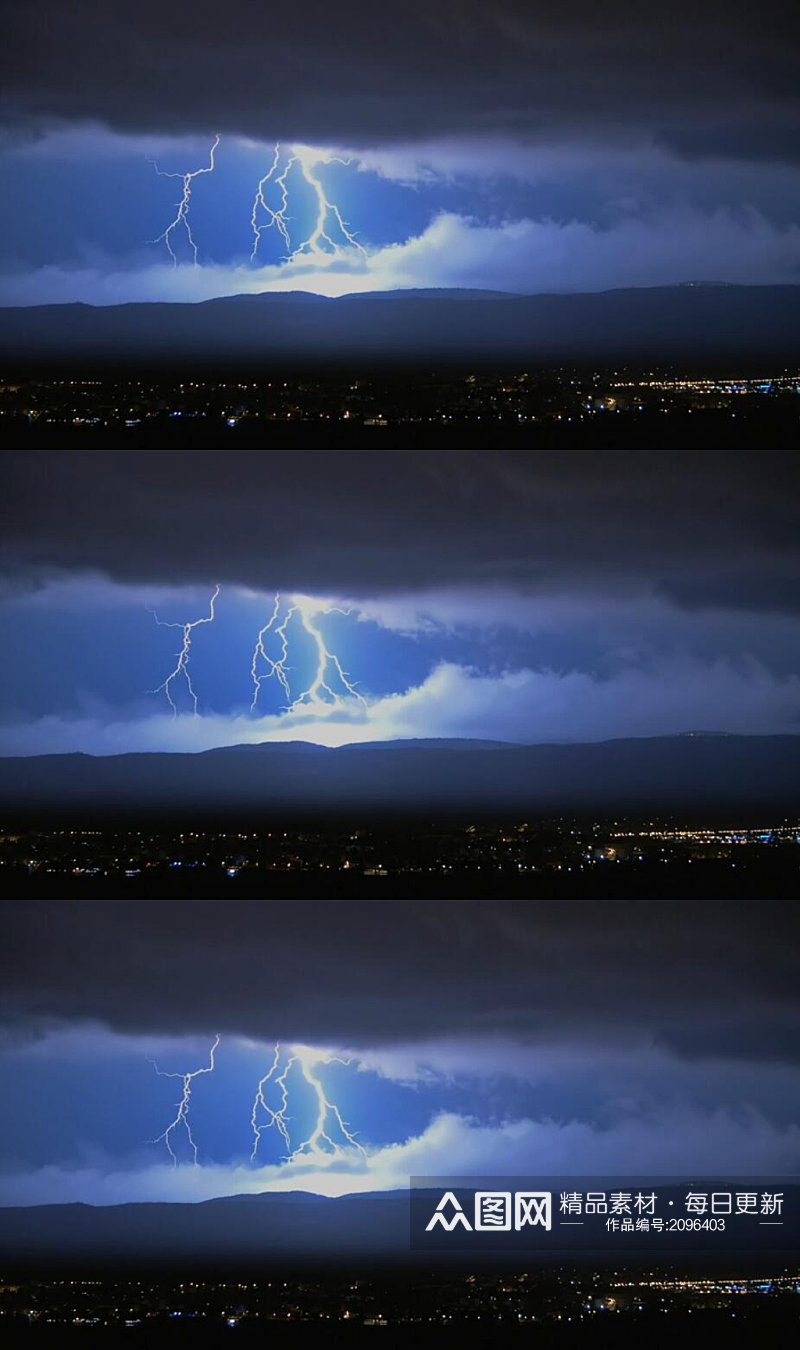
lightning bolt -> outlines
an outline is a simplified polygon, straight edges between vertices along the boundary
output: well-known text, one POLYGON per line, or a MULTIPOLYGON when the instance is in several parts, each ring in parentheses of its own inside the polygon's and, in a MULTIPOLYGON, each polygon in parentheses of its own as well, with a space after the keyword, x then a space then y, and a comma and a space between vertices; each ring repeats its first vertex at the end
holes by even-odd
POLYGON ((269 620, 259 632, 254 649, 251 670, 254 689, 251 712, 256 708, 263 681, 274 676, 279 680, 288 699, 292 699, 288 680, 286 662, 288 655, 288 642, 286 627, 295 610, 290 608, 281 624, 274 628, 280 611, 280 594, 276 593, 273 612, 269 620), (272 628, 281 639, 282 648, 279 660, 275 661, 268 654, 264 645, 265 636, 272 628), (269 670, 260 674, 258 667, 260 658, 267 663, 269 670))
POLYGON ((320 1080, 314 1071, 320 1064, 338 1063, 347 1065, 351 1062, 336 1056, 324 1057, 309 1047, 294 1047, 295 1060, 300 1066, 304 1081, 311 1087, 316 1099, 317 1109, 316 1119, 310 1135, 290 1153, 289 1162, 300 1156, 323 1153, 327 1157, 332 1153, 338 1155, 344 1150, 342 1144, 335 1141, 328 1132, 328 1128, 338 1130, 346 1145, 360 1151, 366 1162, 367 1158, 366 1150, 343 1120, 340 1110, 327 1096, 320 1080), (332 1118, 333 1124, 327 1125, 332 1118))
POLYGON ((220 587, 218 583, 210 600, 209 615, 194 621, 185 623, 161 621, 154 611, 150 611, 159 626, 181 629, 183 637, 182 647, 177 656, 176 666, 161 685, 151 692, 156 693, 164 692, 172 709, 173 717, 177 717, 178 709, 172 695, 171 687, 174 681, 183 677, 193 702, 194 715, 198 716, 198 697, 193 685, 188 666, 192 643, 192 635, 195 627, 215 622, 215 603, 220 593, 220 587))
POLYGON ((314 170, 321 164, 339 163, 347 166, 351 162, 336 156, 325 157, 308 147, 294 147, 294 156, 301 169, 304 180, 314 193, 317 206, 316 220, 311 233, 290 255, 290 261, 303 254, 324 253, 341 254, 342 246, 336 243, 327 230, 328 221, 332 217, 346 245, 359 250, 366 260, 366 251, 343 219, 338 206, 327 198, 324 188, 314 170))
POLYGON ((300 706, 318 703, 341 703, 341 698, 328 683, 326 676, 332 666, 346 694, 359 700, 366 710, 368 706, 366 700, 346 675, 336 654, 329 650, 321 632, 314 622, 318 615, 337 613, 348 616, 351 611, 334 606, 323 608, 314 607, 315 602, 307 597, 295 597, 294 608, 301 618, 303 629, 313 640, 317 654, 317 665, 311 684, 290 705, 289 712, 300 706))
POLYGON ((285 1161, 291 1162, 300 1157, 321 1156, 326 1161, 344 1154, 347 1149, 354 1149, 360 1152, 366 1162, 368 1156, 366 1150, 344 1119, 338 1106, 329 1099, 317 1072, 320 1065, 336 1063, 349 1065, 351 1061, 334 1055, 326 1056, 312 1047, 296 1045, 289 1047, 284 1068, 277 1074, 281 1058, 281 1048, 279 1042, 275 1047, 271 1067, 259 1083, 254 1099, 251 1121, 254 1137, 251 1159, 255 1161, 263 1130, 276 1126, 289 1150, 285 1161), (302 1142, 292 1149, 288 1125, 289 1087, 287 1081, 290 1070, 296 1065, 303 1082, 312 1090, 315 1106, 315 1118, 310 1132, 302 1142), (271 1080, 280 1088, 281 1100, 277 1110, 269 1106, 264 1097, 265 1086, 271 1080), (260 1107, 267 1113, 268 1119, 260 1124, 258 1119, 260 1107))
POLYGON ((154 161, 150 161, 159 176, 179 179, 182 183, 182 198, 176 205, 176 215, 159 237, 151 242, 156 243, 164 242, 172 260, 173 268, 178 266, 178 258, 173 247, 172 236, 176 230, 183 229, 193 253, 194 266, 198 266, 198 247, 194 238, 189 218, 189 213, 194 179, 203 175, 213 173, 215 169, 215 154, 222 138, 217 134, 210 150, 208 165, 193 171, 184 173, 162 171, 154 161))
POLYGON ((154 1061, 150 1061, 159 1076, 181 1079, 183 1087, 181 1101, 176 1104, 176 1115, 161 1135, 150 1142, 155 1143, 164 1142, 172 1159, 173 1168, 178 1166, 178 1159, 172 1145, 171 1137, 176 1130, 184 1130, 193 1153, 193 1166, 199 1166, 198 1157, 198 1146, 194 1138, 189 1120, 189 1112, 193 1080, 199 1076, 212 1073, 215 1068, 215 1053, 221 1041, 218 1033, 210 1049, 209 1064, 194 1071, 185 1073, 161 1071, 154 1061))
POLYGON ((251 670, 254 688, 251 710, 255 710, 263 681, 274 676, 279 680, 289 701, 286 711, 294 711, 300 707, 323 705, 326 709, 342 703, 346 697, 356 698, 367 710, 368 703, 343 668, 339 657, 329 649, 317 622, 320 615, 339 614, 348 615, 353 611, 335 606, 325 607, 311 597, 296 595, 290 597, 287 611, 282 621, 278 623, 281 605, 280 594, 276 594, 272 616, 259 632, 254 649, 251 670), (312 641, 316 655, 316 664, 310 684, 292 700, 287 663, 289 652, 288 624, 296 614, 299 619, 300 627, 312 641), (272 630, 281 641, 281 650, 277 660, 269 656, 264 645, 266 634, 272 630), (264 672, 259 672, 259 663, 263 659, 269 668, 264 672), (338 692, 334 685, 338 681, 338 692))
POLYGON ((285 260, 290 262, 302 256, 321 255, 327 259, 333 256, 342 256, 347 248, 357 249, 366 260, 367 252, 343 217, 337 204, 329 199, 317 172, 320 166, 336 163, 347 166, 353 161, 333 155, 327 156, 311 147, 296 145, 289 146, 285 166, 278 174, 282 153, 279 142, 275 147, 271 167, 259 182, 254 199, 251 220, 254 242, 251 258, 255 261, 263 231, 274 226, 281 234, 288 250, 285 260), (313 194, 316 210, 314 223, 310 233, 300 244, 292 248, 288 222, 289 191, 288 175, 296 164, 302 179, 313 194), (277 209, 270 207, 265 197, 265 187, 272 180, 280 190, 280 200, 277 209), (259 224, 259 211, 266 212, 268 219, 259 224))
POLYGON ((251 1125, 254 1137, 251 1160, 255 1160, 264 1130, 273 1126, 278 1129, 288 1149, 292 1147, 287 1123, 288 1093, 286 1078, 296 1059, 290 1055, 281 1074, 274 1077, 274 1081, 281 1091, 281 1103, 277 1111, 270 1107, 264 1097, 265 1086, 275 1075, 280 1063, 281 1049, 278 1042, 274 1050, 274 1057, 271 1067, 259 1082, 254 1099, 251 1117, 251 1125), (266 1122, 258 1123, 259 1108, 266 1112, 269 1118, 266 1122))
POLYGON ((287 176, 295 161, 293 157, 289 158, 281 174, 274 178, 281 192, 281 203, 277 211, 270 207, 265 198, 264 191, 266 184, 272 180, 279 166, 281 155, 280 142, 274 148, 274 158, 269 170, 259 182, 252 207, 251 224, 254 237, 251 260, 256 259, 263 231, 272 227, 277 228, 283 238, 288 250, 291 250, 291 241, 287 223, 288 195, 287 176), (259 223, 259 208, 266 212, 268 218, 265 222, 259 223))

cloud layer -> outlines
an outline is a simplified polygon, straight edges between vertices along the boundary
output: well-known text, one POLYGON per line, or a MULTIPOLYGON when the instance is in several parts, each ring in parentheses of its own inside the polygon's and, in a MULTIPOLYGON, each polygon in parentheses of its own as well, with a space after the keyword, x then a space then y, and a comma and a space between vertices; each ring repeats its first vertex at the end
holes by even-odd
POLYGON ((122 1031, 153 1034, 234 1034, 260 1040, 344 1045, 354 1049, 440 1038, 452 1034, 487 1037, 507 1032, 534 1044, 581 1037, 608 1046, 616 1037, 661 1038, 678 1048, 690 1031, 706 1053, 762 1059, 764 1045, 797 1060, 798 1004, 795 972, 797 925, 790 905, 764 897, 757 912, 748 903, 709 896, 701 912, 671 897, 567 904, 542 896, 534 903, 502 901, 487 906, 468 902, 299 902, 286 906, 228 900, 188 908, 179 902, 98 905, 93 902, 7 903, 3 964, 2 1021, 15 1036, 64 1022, 95 1020, 122 1031))
POLYGON ((368 701, 366 707, 352 698, 337 708, 320 704, 268 717, 211 714, 178 718, 162 713, 117 720, 112 709, 103 717, 50 715, 0 726, 0 752, 5 755, 52 754, 78 752, 103 755, 147 751, 195 752, 228 745, 297 740, 332 746, 396 739, 471 738, 535 744, 570 741, 586 742, 635 736, 678 735, 689 730, 761 735, 796 733, 800 727, 800 675, 775 676, 750 659, 739 663, 661 660, 656 670, 632 664, 603 679, 584 671, 517 669, 491 676, 451 663, 440 663, 424 681, 404 692, 368 701))
POLYGON ((176 268, 160 263, 120 270, 110 260, 105 268, 67 267, 55 263, 38 269, 9 272, 0 277, 0 302, 7 305, 82 302, 102 305, 146 301, 195 302, 233 294, 304 290, 328 296, 387 290, 450 287, 533 293, 557 291, 582 292, 641 286, 677 285, 689 280, 750 284, 794 283, 800 274, 800 225, 773 223, 753 208, 703 210, 672 207, 645 216, 633 209, 601 226, 592 221, 519 218, 491 225, 450 212, 440 212, 423 232, 402 242, 369 250, 366 258, 354 251, 338 261, 319 256, 275 266, 253 268, 245 263, 176 268))
POLYGON ((651 594, 657 589, 675 605, 794 611, 800 602, 800 554, 796 526, 800 500, 800 474, 792 451, 765 448, 760 433, 730 429, 726 445, 705 444, 700 454, 677 445, 672 424, 650 425, 645 447, 638 427, 619 420, 610 444, 603 429, 571 439, 568 430, 539 431, 531 450, 363 452, 294 450, 290 453, 231 450, 157 453, 73 451, 5 454, 0 568, 8 586, 27 585, 59 573, 100 572, 119 582, 160 585, 239 585, 257 590, 347 596, 357 600, 445 587, 511 587, 524 593, 651 594))
POLYGON ((384 1190, 407 1190, 410 1177, 527 1175, 674 1176, 691 1172, 697 1175, 760 1176, 792 1174, 800 1157, 800 1126, 774 1127, 755 1108, 738 1113, 684 1109, 666 1111, 657 1118, 624 1120, 609 1129, 598 1130, 588 1122, 516 1119, 491 1127, 452 1113, 441 1113, 421 1135, 371 1152, 366 1162, 359 1158, 328 1166, 318 1160, 290 1166, 252 1168, 242 1164, 177 1168, 156 1164, 136 1170, 116 1170, 113 1165, 66 1169, 53 1164, 34 1171, 0 1175, 0 1205, 54 1204, 76 1202, 105 1205, 147 1201, 192 1203, 229 1195, 259 1194, 266 1191, 306 1191, 332 1196, 384 1190))
POLYGON ((41 119, 98 120, 133 131, 228 131, 244 135, 365 145, 424 136, 512 132, 522 140, 580 134, 591 139, 633 134, 658 138, 686 154, 762 155, 764 143, 783 156, 797 157, 796 15, 777 0, 758 10, 744 3, 663 4, 642 8, 623 0, 601 13, 585 0, 531 7, 521 0, 503 0, 489 10, 474 0, 447 0, 433 9, 417 0, 388 15, 361 0, 347 0, 334 11, 314 0, 299 15, 272 4, 256 8, 247 0, 231 0, 225 10, 180 0, 167 13, 151 0, 128 9, 80 0, 67 12, 50 0, 13 0, 7 7, 3 104, 8 125, 27 129, 41 119))

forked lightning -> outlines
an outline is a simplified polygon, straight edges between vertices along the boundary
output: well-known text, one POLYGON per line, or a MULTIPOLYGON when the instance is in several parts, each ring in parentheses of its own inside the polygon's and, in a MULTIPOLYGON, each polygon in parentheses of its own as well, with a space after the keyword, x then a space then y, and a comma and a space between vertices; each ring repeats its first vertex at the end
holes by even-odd
POLYGON ((288 1150, 284 1162, 311 1157, 326 1162, 351 1150, 359 1151, 366 1162, 366 1150, 343 1118, 339 1107, 328 1096, 317 1071, 319 1066, 335 1063, 348 1065, 350 1061, 334 1055, 329 1056, 312 1047, 297 1045, 288 1047, 283 1068, 278 1074, 282 1055, 280 1043, 275 1046, 271 1067, 258 1084, 253 1104, 251 1123, 254 1138, 251 1159, 256 1160, 263 1133, 267 1129, 276 1127, 288 1150), (288 1113, 290 1090, 287 1080, 293 1069, 295 1078, 311 1089, 314 1115, 311 1130, 292 1148, 288 1113), (271 1108, 265 1097, 265 1089, 270 1081, 279 1089, 280 1100, 271 1108))
POLYGON ((192 251, 194 265, 199 266, 198 246, 194 238, 189 216, 193 185, 194 180, 200 176, 213 173, 215 169, 215 155, 221 139, 218 133, 211 147, 208 165, 191 172, 169 172, 159 169, 155 161, 151 161, 158 176, 180 179, 182 183, 182 198, 176 205, 176 215, 163 232, 152 243, 164 242, 172 260, 173 268, 178 266, 178 258, 174 248, 172 237, 176 231, 183 231, 192 251))
POLYGON ((199 717, 198 699, 189 670, 189 663, 194 629, 203 625, 213 623, 215 619, 215 604, 221 588, 217 585, 211 598, 208 615, 197 620, 185 623, 164 621, 159 619, 155 611, 151 611, 158 626, 181 629, 183 639, 181 649, 177 656, 177 663, 163 683, 151 692, 156 693, 165 693, 173 713, 173 717, 177 717, 178 709, 172 694, 172 686, 176 680, 184 680, 193 704, 194 715, 199 717))
POLYGON ((192 1093, 193 1080, 202 1075, 213 1073, 215 1068, 215 1054, 220 1042, 220 1035, 217 1034, 210 1050, 209 1065, 187 1073, 161 1071, 153 1060, 152 1062, 158 1076, 181 1079, 183 1088, 181 1100, 177 1105, 176 1115, 164 1132, 151 1142, 156 1143, 164 1142, 172 1160, 173 1168, 178 1166, 178 1157, 173 1148, 172 1135, 177 1131, 183 1130, 193 1153, 193 1165, 199 1167, 198 1146, 193 1135, 189 1119, 189 1111, 192 1093))

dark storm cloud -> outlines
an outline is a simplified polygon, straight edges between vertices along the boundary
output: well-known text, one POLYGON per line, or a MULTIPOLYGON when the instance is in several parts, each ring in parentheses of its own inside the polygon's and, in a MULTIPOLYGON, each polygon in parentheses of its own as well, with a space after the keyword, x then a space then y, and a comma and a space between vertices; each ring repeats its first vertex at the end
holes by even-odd
POLYGON ((5 6, 2 80, 5 120, 21 129, 48 119, 99 119, 123 130, 154 132, 202 131, 363 145, 452 134, 501 134, 526 139, 555 139, 564 135, 665 136, 690 147, 695 130, 733 142, 735 153, 769 154, 768 143, 748 141, 751 127, 769 127, 784 146, 799 117, 797 7, 773 0, 757 7, 745 0, 641 4, 503 0, 490 6, 474 0, 442 0, 434 6, 417 0, 393 7, 355 0, 332 5, 315 0, 296 6, 233 0, 221 7, 204 0, 109 5, 106 0, 11 0, 5 6), (745 124, 744 137, 736 139, 725 128, 745 124))
POLYGON ((631 453, 602 451, 372 452, 15 453, 4 456, 0 572, 7 585, 32 584, 50 573, 94 570, 131 584, 226 584, 363 598, 447 586, 503 586, 539 592, 658 593, 680 607, 797 609, 800 574, 800 468, 793 453, 665 450, 654 446, 631 453))
POLYGON ((750 573, 737 571, 735 567, 727 574, 693 579, 689 578, 663 582, 656 589, 657 594, 683 609, 694 611, 711 608, 718 609, 749 609, 767 608, 776 612, 797 613, 800 608, 800 571, 782 572, 780 568, 761 570, 754 568, 750 573))
POLYGON ((763 117, 755 115, 748 121, 734 116, 726 123, 709 125, 701 128, 693 127, 663 128, 655 140, 666 149, 690 161, 718 159, 765 161, 794 164, 800 160, 800 119, 796 113, 784 122, 770 114, 763 117))
POLYGON ((536 1044, 578 1037, 584 1041, 658 1043, 683 1056, 762 1058, 766 1045, 777 1058, 795 1060, 800 1052, 800 994, 797 987, 798 929, 790 903, 764 899, 757 905, 707 897, 701 909, 672 895, 581 902, 551 901, 331 902, 37 902, 4 906, 1 1017, 11 1037, 35 1033, 55 1021, 99 1021, 128 1033, 219 1033, 366 1047, 470 1034, 474 1037, 509 1036, 536 1044))

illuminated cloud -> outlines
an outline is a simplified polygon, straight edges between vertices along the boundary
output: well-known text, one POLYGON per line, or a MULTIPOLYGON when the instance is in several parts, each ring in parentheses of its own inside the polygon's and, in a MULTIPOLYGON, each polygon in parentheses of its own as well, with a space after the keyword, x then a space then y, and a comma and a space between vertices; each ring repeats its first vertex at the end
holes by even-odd
POLYGON ((798 1086, 796 924, 781 898, 751 904, 722 895, 688 914, 672 894, 603 904, 558 901, 382 903, 296 901, 291 905, 223 899, 188 910, 183 901, 98 907, 93 900, 9 904, 4 961, 0 1070, 16 1108, 4 1115, 0 1157, 0 1203, 192 1200, 270 1190, 308 1190, 329 1194, 407 1187, 409 1175, 543 1173, 793 1172, 800 1154, 800 1133, 791 1109, 798 1086), (189 1070, 192 1139, 172 1131, 176 1162, 154 1140, 185 1102, 189 1070), (62 1091, 59 1116, 40 1112, 42 1093, 62 1091), (278 1076, 294 1057, 286 1112, 278 1076), (267 1123, 280 1112, 290 1138, 267 1123), (254 1151, 253 1117, 264 1125, 254 1151))
POLYGON ((603 740, 617 737, 671 735, 691 730, 768 734, 794 731, 800 718, 800 675, 775 676, 753 660, 700 662, 672 659, 653 668, 629 667, 601 679, 588 672, 518 669, 491 676, 451 663, 440 663, 422 683, 403 692, 368 701, 299 704, 286 713, 266 716, 207 714, 198 718, 156 714, 120 721, 109 711, 106 719, 52 715, 0 727, 0 746, 4 755, 79 752, 115 754, 133 751, 198 751, 233 744, 304 740, 327 746, 406 738, 469 737, 530 743, 603 740))
POLYGON ((118 1171, 110 1158, 104 1166, 65 1168, 53 1164, 28 1172, 0 1175, 0 1204, 30 1204, 79 1202, 102 1205, 149 1201, 197 1202, 227 1195, 257 1194, 267 1191, 306 1191, 331 1196, 383 1190, 407 1190, 410 1176, 575 1175, 675 1175, 690 1171, 700 1174, 762 1175, 790 1173, 795 1167, 800 1147, 800 1126, 771 1124, 757 1109, 706 1111, 684 1107, 661 1110, 640 1118, 624 1119, 605 1129, 584 1121, 535 1120, 523 1117, 489 1125, 452 1113, 439 1113, 421 1135, 369 1152, 367 1159, 320 1167, 318 1158, 253 1169, 245 1163, 173 1168, 162 1164, 118 1171))
POLYGON ((457 475, 449 451, 272 455, 231 450, 185 455, 84 454, 7 456, 0 632, 16 660, 7 667, 0 710, 0 745, 6 754, 79 749, 102 754, 137 749, 201 750, 224 744, 299 739, 329 744, 412 737, 468 736, 515 741, 568 741, 688 731, 787 732, 798 726, 798 645, 797 466, 790 454, 757 450, 731 456, 713 447, 691 463, 668 441, 641 452, 459 454, 457 475), (183 679, 172 681, 179 715, 152 693, 179 664, 184 625, 206 617, 217 582, 216 621, 193 628, 190 667, 200 717, 183 679), (285 668, 280 631, 292 609, 286 690, 269 663, 285 668), (41 659, 53 639, 59 641, 59 666, 41 659), (271 627, 276 594, 286 598, 271 627))
POLYGON ((223 23, 206 0, 175 0, 168 23, 154 0, 101 10, 90 0, 76 0, 67 17, 45 0, 10 0, 5 29, 5 64, 0 115, 6 188, 17 209, 4 222, 2 294, 8 303, 62 300, 193 299, 291 284, 329 295, 386 287, 472 285, 505 289, 577 289, 701 279, 760 282, 793 278, 797 262, 798 98, 793 78, 799 30, 778 0, 756 10, 739 0, 720 11, 716 5, 619 6, 611 21, 584 0, 573 6, 505 0, 489 9, 470 0, 445 0, 437 8, 412 0, 388 18, 362 0, 345 0, 334 12, 317 0, 305 9, 303 23, 274 5, 230 0, 223 23), (271 153, 276 142, 299 149, 308 188, 330 204, 328 238, 291 218, 307 248, 270 226, 285 218, 280 196, 269 197, 271 153), (195 223, 203 225, 202 274, 191 280, 154 264, 147 242, 165 227, 146 227, 147 212, 177 211, 168 245, 189 225, 180 183, 191 195, 191 236, 181 241, 191 263, 195 223), (354 161, 351 189, 368 220, 366 226, 315 180, 320 148, 354 161), (260 257, 270 230, 279 254, 295 256, 284 269, 250 266, 251 249, 260 257), (216 133, 222 136, 213 186, 198 177, 216 133), (251 150, 258 171, 238 182, 229 161, 251 150), (179 181, 156 181, 145 155, 179 181), (48 208, 55 195, 60 203, 57 231, 48 208), (213 246, 204 230, 215 220, 220 229, 213 246))
POLYGON ((753 208, 701 210, 673 206, 648 217, 636 211, 620 212, 603 226, 577 218, 569 220, 514 218, 491 224, 443 210, 422 232, 401 242, 344 253, 296 253, 285 263, 263 266, 211 263, 198 268, 151 264, 116 271, 112 260, 104 267, 67 267, 57 262, 34 270, 7 272, 0 277, 0 300, 6 304, 87 302, 102 305, 141 301, 196 302, 233 294, 304 290, 329 297, 383 290, 449 287, 532 293, 547 291, 595 291, 620 287, 674 285, 690 280, 758 284, 794 281, 800 264, 800 225, 774 223, 753 208))

